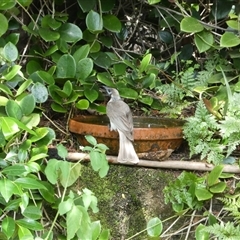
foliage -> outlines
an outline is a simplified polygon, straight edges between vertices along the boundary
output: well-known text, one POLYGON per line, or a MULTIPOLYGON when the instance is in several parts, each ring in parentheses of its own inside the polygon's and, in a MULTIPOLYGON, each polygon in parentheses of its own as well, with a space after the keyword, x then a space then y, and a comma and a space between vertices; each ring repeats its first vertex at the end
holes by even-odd
POLYGON ((197 175, 193 173, 183 172, 179 175, 177 179, 164 188, 164 195, 166 203, 171 202, 173 208, 176 212, 180 212, 188 208, 192 209, 202 209, 204 201, 208 200, 213 198, 214 194, 223 193, 226 187, 226 183, 221 181, 220 180, 223 167, 219 165, 214 168, 211 172, 203 177, 197 177, 197 175))
POLYGON ((222 163, 224 159, 230 156, 240 143, 240 137, 238 129, 240 128, 239 121, 240 116, 239 113, 240 109, 236 102, 240 100, 240 93, 234 93, 230 99, 222 105, 222 106, 219 110, 223 120, 219 120, 216 116, 212 114, 208 111, 204 102, 200 101, 197 106, 194 116, 187 119, 187 123, 185 124, 183 129, 184 135, 188 142, 190 147, 190 155, 197 154, 201 154, 201 159, 207 159, 207 161, 216 164, 222 163))

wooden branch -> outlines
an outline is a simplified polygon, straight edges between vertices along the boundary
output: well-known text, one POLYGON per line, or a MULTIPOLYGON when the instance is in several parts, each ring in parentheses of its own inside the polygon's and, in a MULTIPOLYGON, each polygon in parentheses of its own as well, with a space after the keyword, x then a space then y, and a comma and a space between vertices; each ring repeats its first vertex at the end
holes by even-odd
MULTIPOLYGON (((181 169, 197 171, 211 171, 214 167, 214 165, 206 163, 207 162, 195 162, 190 160, 188 161, 175 160, 155 161, 146 160, 140 159, 138 164, 134 165, 131 163, 125 163, 124 165, 138 166, 145 167, 155 168, 176 169, 181 169)), ((90 159, 89 155, 85 153, 77 153, 73 152, 75 153, 68 153, 68 160, 71 161, 77 161, 81 160, 85 161, 89 161, 90 159)), ((239 166, 235 165, 224 165, 224 167, 223 172, 230 173, 240 173, 240 169, 239 166)), ((117 158, 116 156, 112 156, 106 155, 107 159, 109 163, 116 164, 122 164, 124 163, 119 163, 117 162, 117 158)))

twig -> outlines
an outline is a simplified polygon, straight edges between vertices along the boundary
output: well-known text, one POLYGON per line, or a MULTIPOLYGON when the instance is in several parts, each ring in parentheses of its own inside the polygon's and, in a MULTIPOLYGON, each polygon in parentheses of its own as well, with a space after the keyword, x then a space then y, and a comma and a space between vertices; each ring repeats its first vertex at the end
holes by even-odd
MULTIPOLYGON (((181 169, 199 171, 211 171, 214 167, 214 165, 205 163, 206 162, 197 162, 189 160, 190 161, 171 160, 159 161, 155 161, 145 160, 141 159, 138 164, 133 166, 149 167, 152 168, 179 169, 181 169)), ((89 161, 90 159, 89 155, 85 153, 81 153, 73 152, 68 154, 68 157, 67 157, 69 161, 78 161, 79 159, 83 159, 89 161)), ((240 173, 240 170, 239 166, 235 165, 224 165, 223 172, 232 173, 240 173)), ((109 163, 116 164, 121 164, 117 162, 117 157, 115 156, 111 156, 107 155, 106 157, 109 162, 109 163)), ((127 163, 127 162, 123 164, 132 166, 134 165, 132 163, 127 163)))

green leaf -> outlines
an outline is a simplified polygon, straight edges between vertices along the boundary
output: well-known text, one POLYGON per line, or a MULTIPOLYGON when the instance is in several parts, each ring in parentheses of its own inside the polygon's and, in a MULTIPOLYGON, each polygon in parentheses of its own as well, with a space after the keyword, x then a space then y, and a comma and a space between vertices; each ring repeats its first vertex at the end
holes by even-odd
POLYGON ((82 59, 86 58, 88 55, 90 50, 90 46, 91 45, 88 44, 84 45, 79 48, 74 52, 73 57, 74 58, 76 63, 77 63, 82 59))
POLYGON ((60 203, 59 206, 59 211, 60 215, 63 215, 70 211, 71 209, 74 205, 73 199, 70 198, 68 199, 67 200, 60 203))
POLYGON ((238 36, 231 32, 225 32, 221 37, 220 42, 220 46, 223 47, 232 47, 236 46, 240 44, 240 40, 238 36))
POLYGON ((76 107, 81 110, 85 110, 89 108, 89 101, 85 99, 83 99, 79 100, 76 104, 76 107))
POLYGON ((162 225, 162 221, 157 217, 150 219, 147 224, 147 232, 150 237, 159 237, 162 232, 163 227, 162 225))
POLYGON ((147 105, 151 106, 151 105, 153 102, 153 100, 151 96, 142 96, 139 100, 138 98, 139 101, 147 105))
POLYGON ((31 92, 34 97, 36 102, 39 103, 43 103, 47 101, 48 97, 48 92, 47 88, 41 83, 37 82, 35 83, 34 83, 31 89, 31 92))
POLYGON ((4 78, 9 81, 10 80, 12 80, 16 75, 20 73, 21 75, 20 70, 22 67, 19 65, 15 65, 11 67, 8 69, 8 72, 3 74, 4 78))
POLYGON ((27 7, 31 5, 29 4, 31 4, 33 0, 18 0, 18 2, 22 5, 20 6, 27 7))
POLYGON ((97 142, 96 140, 93 136, 89 135, 86 135, 85 138, 87 141, 89 143, 94 146, 98 143, 97 142))
POLYGON ((32 113, 35 108, 36 104, 34 96, 31 94, 26 95, 24 98, 23 97, 19 103, 20 106, 22 110, 22 113, 25 115, 30 115, 32 113))
POLYGON ((100 52, 97 57, 98 58, 94 59, 94 62, 97 66, 108 69, 114 62, 111 59, 106 53, 102 52, 100 52))
POLYGON ((13 96, 12 92, 9 88, 9 87, 1 83, 0 84, 0 90, 7 94, 11 96, 13 96))
POLYGON ((93 69, 93 63, 92 59, 88 58, 83 58, 85 59, 81 59, 77 64, 76 71, 76 76, 78 79, 85 80, 91 73, 93 69))
POLYGON ((39 79, 41 79, 42 83, 46 83, 50 85, 55 83, 55 81, 52 75, 45 71, 36 71, 37 76, 38 74, 39 79))
POLYGON ((102 156, 100 155, 103 155, 99 152, 95 151, 91 151, 90 154, 91 165, 94 171, 99 171, 100 167, 101 169, 102 163, 102 156))
POLYGON ((16 0, 1 0, 0 3, 0 8, 1 10, 5 10, 13 8, 16 4, 16 0))
POLYGON ((56 103, 52 103, 51 106, 51 107, 54 112, 65 113, 67 112, 67 109, 56 103))
POLYGON ((63 89, 63 91, 67 96, 68 98, 72 93, 73 89, 72 84, 70 80, 69 80, 65 82, 63 89))
POLYGON ((25 228, 28 229, 36 231, 40 231, 44 229, 43 228, 42 224, 41 224, 38 222, 32 219, 27 218, 23 218, 23 219, 16 220, 15 223, 20 226, 25 228))
POLYGON ((9 42, 4 46, 3 50, 3 54, 4 58, 10 62, 15 62, 13 61, 17 60, 18 56, 18 51, 16 47, 13 43, 9 42))
POLYGON ((140 64, 139 71, 142 72, 146 71, 147 68, 149 64, 152 57, 152 54, 147 54, 142 60, 140 64))
POLYGON ((74 59, 71 55, 67 54, 63 54, 59 59, 57 63, 57 77, 60 78, 74 78, 76 73, 76 63, 74 59))
POLYGON ((91 103, 95 101, 98 97, 98 93, 95 89, 91 89, 87 88, 84 90, 84 94, 86 97, 91 103))
POLYGON ((33 206, 27 206, 25 210, 24 210, 22 214, 23 214, 23 216, 30 219, 37 220, 41 218, 42 216, 42 211, 38 208, 40 207, 35 206, 31 205, 33 206))
POLYGON ((6 106, 6 105, 9 100, 9 99, 3 96, 0 96, 0 106, 6 106))
POLYGON ((66 146, 65 148, 62 144, 58 144, 57 147, 58 154, 62 159, 66 159, 68 155, 68 150, 67 152, 66 146))
POLYGON ((38 180, 33 178, 27 177, 23 177, 25 178, 17 178, 14 182, 21 186, 22 188, 29 189, 46 189, 46 187, 41 183, 42 182, 38 180))
POLYGON ((211 48, 214 42, 214 38, 212 33, 208 31, 203 31, 201 32, 200 32, 194 35, 194 41, 197 47, 199 52, 202 53, 206 51, 211 48))
POLYGON ((219 178, 223 170, 224 166, 222 165, 217 165, 219 166, 215 166, 213 170, 211 171, 207 177, 207 182, 208 186, 212 186, 216 184, 219 180, 219 178))
POLYGON ((12 137, 15 133, 19 132, 19 129, 17 123, 11 119, 6 117, 1 117, 0 120, 1 125, 2 129, 2 132, 6 140, 7 140, 12 137))
POLYGON ((102 156, 102 165, 99 171, 99 175, 101 179, 102 178, 106 176, 109 170, 109 165, 107 160, 105 154, 100 155, 102 156))
POLYGON ((89 12, 92 8, 93 10, 96 3, 96 0, 89 0, 87 1, 77 0, 78 3, 83 12, 89 12))
POLYGON ((48 190, 43 189, 39 189, 39 191, 41 195, 47 202, 51 203, 55 203, 56 201, 55 197, 54 193, 55 194, 53 186, 48 182, 46 182, 42 181, 42 183, 46 188, 48 190))
POLYGON ((101 233, 99 237, 99 240, 106 240, 110 239, 110 231, 107 229, 108 230, 104 229, 101 233))
POLYGON ((160 38, 160 40, 167 44, 169 44, 173 43, 173 38, 172 34, 168 31, 159 31, 158 34, 160 38))
POLYGON ((100 221, 95 221, 91 223, 92 240, 97 240, 100 234, 101 230, 101 226, 100 221))
POLYGON ((31 85, 32 81, 33 80, 29 79, 25 81, 24 81, 18 89, 16 95, 16 97, 23 93, 27 88, 31 85))
POLYGON ((13 100, 9 100, 6 105, 5 108, 6 112, 9 117, 11 117, 15 118, 19 120, 21 119, 23 115, 21 107, 18 104, 18 103, 13 100))
POLYGON ((2 224, 2 231, 8 238, 9 240, 12 237, 15 231, 15 223, 14 219, 8 216, 7 216, 3 219, 2 224))
POLYGON ((138 98, 138 94, 135 90, 128 88, 119 88, 119 92, 122 97, 125 98, 132 99, 136 99, 138 98))
POLYGON ((25 240, 33 240, 34 238, 30 230, 27 228, 20 226, 18 226, 18 239, 25 240))
POLYGON ((206 231, 203 230, 207 227, 206 226, 200 223, 197 227, 195 231, 195 236, 196 240, 209 240, 209 233, 206 231))
POLYGON ((203 201, 211 199, 213 196, 213 194, 212 194, 207 190, 204 188, 200 188, 202 189, 197 189, 195 190, 195 194, 198 200, 199 201, 203 201))
POLYGON ((80 28, 76 25, 71 23, 65 23, 59 28, 58 32, 59 31, 61 39, 67 42, 73 43, 71 42, 76 42, 82 39, 82 32, 80 28))
POLYGON ((25 172, 26 172, 25 166, 23 165, 18 164, 10 166, 9 166, 3 169, 2 172, 3 173, 9 176, 19 176, 23 174, 25 172))
POLYGON ((4 179, 0 179, 0 192, 5 201, 8 202, 12 195, 14 194, 16 186, 15 185, 13 182, 6 178, 2 178, 4 179))
POLYGON ((116 87, 112 80, 111 81, 111 77, 110 74, 106 72, 101 72, 103 73, 98 73, 97 76, 98 81, 109 87, 116 87))
POLYGON ((40 27, 39 29, 39 33, 42 38, 43 39, 47 42, 53 41, 53 42, 59 39, 60 38, 60 34, 59 33, 48 28, 44 28, 40 27))
POLYGON ((103 28, 103 21, 100 15, 96 12, 92 10, 87 14, 86 21, 86 23, 88 30, 94 33, 101 32, 103 28))
POLYGON ((40 147, 42 146, 51 144, 52 142, 56 137, 55 131, 51 128, 45 128, 47 129, 47 133, 43 138, 36 142, 37 146, 40 147))
POLYGON ((182 31, 189 33, 195 33, 200 32, 204 30, 204 28, 202 24, 198 22, 198 20, 192 17, 187 17, 183 18, 180 24, 181 30, 182 31))
POLYGON ((225 182, 218 182, 218 183, 214 185, 209 188, 210 192, 215 193, 221 193, 225 190, 226 186, 227 186, 225 182))
POLYGON ((148 0, 148 3, 151 5, 161 2, 161 0, 148 0))
POLYGON ((116 16, 112 15, 108 14, 110 15, 104 15, 103 18, 103 24, 104 28, 105 28, 110 31, 113 32, 118 33, 122 30, 121 29, 122 26, 120 21, 116 16))
POLYGON ((54 185, 55 184, 57 183, 58 179, 59 175, 58 177, 59 171, 59 160, 54 159, 50 159, 48 162, 44 172, 45 172, 47 178, 50 183, 54 185))

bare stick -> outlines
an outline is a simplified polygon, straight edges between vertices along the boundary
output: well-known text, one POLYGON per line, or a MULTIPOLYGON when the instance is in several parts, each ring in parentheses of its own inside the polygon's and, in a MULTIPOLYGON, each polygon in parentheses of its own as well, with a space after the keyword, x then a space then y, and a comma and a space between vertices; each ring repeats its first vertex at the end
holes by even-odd
MULTIPOLYGON (((206 163, 207 162, 195 162, 190 160, 188 161, 173 160, 157 161, 153 161, 140 159, 139 163, 133 166, 138 166, 156 168, 177 169, 181 169, 199 171, 211 171, 214 167, 214 165, 206 163)), ((79 159, 86 160, 84 161, 89 161, 90 159, 89 155, 85 153, 79 153, 75 152, 73 153, 69 153, 68 156, 68 160, 71 161, 79 161, 79 159)), ((236 165, 224 165, 224 167, 223 172, 232 173, 240 173, 240 168, 236 165)), ((107 159, 109 163, 116 164, 121 164, 117 162, 117 158, 116 156, 112 156, 106 155, 107 159)), ((134 165, 130 163, 129 163, 123 164, 125 165, 134 165)))

